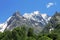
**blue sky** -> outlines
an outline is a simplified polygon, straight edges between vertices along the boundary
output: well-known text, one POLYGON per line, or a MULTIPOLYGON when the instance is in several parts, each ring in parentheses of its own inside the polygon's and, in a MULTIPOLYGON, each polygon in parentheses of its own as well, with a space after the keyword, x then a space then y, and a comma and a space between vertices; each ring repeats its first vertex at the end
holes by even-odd
POLYGON ((60 0, 0 0, 0 23, 2 23, 6 21, 8 17, 12 15, 14 12, 18 10, 22 16, 24 13, 28 13, 36 11, 40 11, 42 13, 46 13, 50 16, 52 16, 56 11, 60 12, 60 0))

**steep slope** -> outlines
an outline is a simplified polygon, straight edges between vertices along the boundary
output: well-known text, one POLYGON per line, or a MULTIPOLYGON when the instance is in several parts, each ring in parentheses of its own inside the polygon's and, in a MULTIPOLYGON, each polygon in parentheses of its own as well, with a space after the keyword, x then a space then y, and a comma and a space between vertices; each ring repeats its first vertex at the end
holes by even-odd
POLYGON ((26 18, 30 20, 34 20, 35 21, 40 22, 45 25, 47 22, 48 24, 48 21, 52 18, 50 17, 46 14, 40 14, 40 12, 39 11, 35 11, 32 13, 25 13, 23 16, 26 18))
POLYGON ((41 15, 46 22, 48 23, 49 20, 50 22, 51 17, 46 14, 41 14, 41 15))
POLYGON ((8 18, 7 21, 2 26, 0 26, 1 28, 0 30, 4 31, 6 29, 6 30, 12 30, 13 28, 15 28, 15 27, 19 27, 19 26, 26 25, 27 27, 33 27, 35 29, 35 32, 37 32, 43 30, 44 27, 48 22, 50 20, 50 17, 46 15, 45 15, 45 18, 43 17, 44 16, 44 14, 40 14, 39 11, 34 12, 30 14, 25 14, 23 16, 22 15, 20 15, 20 13, 18 11, 13 14, 11 17, 8 18), (7 25, 4 27, 4 25, 7 25), (49 19, 49 20, 48 19, 49 19), (3 27, 2 27, 3 26, 3 27), (3 30, 2 29, 3 29, 3 30))
POLYGON ((4 24, 0 24, 0 32, 3 32, 7 26, 7 23, 2 23, 4 24))
POLYGON ((51 18, 49 22, 46 27, 45 27, 43 31, 46 32, 50 31, 48 32, 50 32, 55 29, 59 27, 56 25, 60 24, 60 13, 58 12, 56 12, 51 18))
POLYGON ((10 20, 6 23, 9 23, 7 25, 7 29, 11 30, 12 29, 16 27, 17 26, 19 26, 27 24, 28 19, 27 22, 25 18, 21 16, 19 12, 15 12, 12 16, 10 20))
MULTIPOLYGON (((29 20, 26 18, 22 16, 21 16, 19 12, 15 12, 7 23, 8 23, 7 26, 7 28, 5 29, 11 30, 16 27, 19 26, 26 25, 28 27, 34 27, 35 31, 40 30, 41 31, 44 27, 43 28, 44 24, 42 23, 37 21, 38 19, 38 17, 36 21, 31 19, 29 20)), ((44 19, 41 17, 40 19, 41 21, 41 18, 44 19)), ((34 16, 35 16, 35 15, 34 14, 34 16)))

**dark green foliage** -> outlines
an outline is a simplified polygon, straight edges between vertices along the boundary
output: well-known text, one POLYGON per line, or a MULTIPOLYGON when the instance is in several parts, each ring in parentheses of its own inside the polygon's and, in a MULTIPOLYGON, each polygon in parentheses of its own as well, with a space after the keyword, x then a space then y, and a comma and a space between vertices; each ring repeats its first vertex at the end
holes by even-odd
POLYGON ((0 32, 0 38, 1 40, 4 36, 3 33, 0 32))
POLYGON ((2 34, 4 35, 2 39, 0 40, 12 40, 12 35, 11 31, 6 31, 2 34))
POLYGON ((12 36, 14 40, 19 40, 20 38, 20 37, 15 29, 14 31, 13 29, 12 34, 12 36))
MULTIPOLYGON (((52 31, 51 32, 50 34, 49 31, 51 24, 50 23, 45 27, 47 28, 43 30, 45 30, 45 32, 43 31, 40 33, 36 35, 34 32, 34 29, 32 28, 27 29, 25 26, 23 26, 15 28, 11 31, 7 30, 2 33, 0 31, 0 40, 60 40, 60 24, 58 22, 56 25, 54 28, 56 28, 52 31), (48 32, 47 33, 47 31, 48 31, 48 32)), ((53 24, 52 23, 52 25, 53 25, 53 24)))
POLYGON ((33 36, 33 32, 34 32, 32 28, 29 28, 28 31, 28 35, 27 33, 28 37, 33 36))
POLYGON ((60 24, 59 23, 55 25, 57 26, 54 28, 59 29, 60 29, 60 24))
POLYGON ((39 40, 52 40, 52 39, 46 36, 43 36, 38 39, 39 40))
POLYGON ((25 27, 19 27, 21 28, 18 27, 16 28, 12 31, 12 32, 14 39, 15 40, 26 40, 27 39, 27 35, 25 27))
POLYGON ((57 34, 56 33, 52 33, 48 35, 48 37, 54 40, 58 39, 57 38, 57 34))
POLYGON ((26 40, 37 40, 33 37, 28 37, 28 39, 26 40))

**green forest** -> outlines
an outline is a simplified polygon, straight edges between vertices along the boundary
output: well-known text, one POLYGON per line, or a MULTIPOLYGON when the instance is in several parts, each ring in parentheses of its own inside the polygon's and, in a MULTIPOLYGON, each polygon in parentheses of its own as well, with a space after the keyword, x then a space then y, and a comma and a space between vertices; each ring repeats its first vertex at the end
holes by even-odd
MULTIPOLYGON (((34 29, 33 28, 29 28, 27 31, 27 28, 24 26, 20 27, 22 26, 14 28, 12 31, 6 30, 2 33, 1 31, 0 34, 0 40, 60 40, 60 24, 56 24, 56 26, 54 30, 50 32, 45 32, 43 31, 37 34, 34 33, 34 29)), ((50 25, 47 25, 47 29, 49 26, 50 25)))

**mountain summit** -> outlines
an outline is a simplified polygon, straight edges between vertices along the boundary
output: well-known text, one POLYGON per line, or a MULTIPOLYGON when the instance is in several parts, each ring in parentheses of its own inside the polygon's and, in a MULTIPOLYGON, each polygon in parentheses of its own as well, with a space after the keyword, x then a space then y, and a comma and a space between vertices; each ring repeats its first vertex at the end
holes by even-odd
MULTIPOLYGON (((33 13, 25 13, 23 16, 28 19, 32 19, 32 20, 40 22, 44 21, 44 22, 48 23, 48 21, 52 18, 50 17, 46 14, 45 13, 43 14, 38 11, 34 11, 33 13)), ((44 24, 44 23, 43 22, 43 24, 44 24)))
POLYGON ((40 12, 39 11, 35 11, 32 13, 29 14, 29 13, 25 13, 22 17, 18 11, 16 12, 13 15, 7 19, 7 21, 4 23, 4 25, 0 26, 0 30, 2 30, 2 32, 6 29, 6 30, 12 30, 13 28, 15 28, 15 27, 19 27, 19 26, 26 25, 29 28, 29 27, 33 27, 35 29, 35 31, 41 31, 48 22, 50 20, 51 17, 47 16, 47 14, 40 14, 40 12), (2 26, 4 26, 2 27, 2 26), (5 25, 6 25, 6 26, 5 25), (5 27, 4 27, 5 26, 5 27), (2 29, 3 29, 3 30, 2 29))
POLYGON ((17 11, 12 15, 15 16, 20 16, 20 12, 18 11, 17 11))

